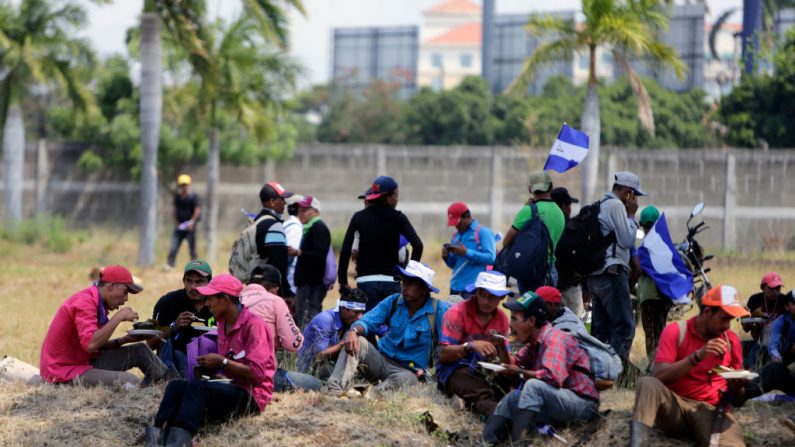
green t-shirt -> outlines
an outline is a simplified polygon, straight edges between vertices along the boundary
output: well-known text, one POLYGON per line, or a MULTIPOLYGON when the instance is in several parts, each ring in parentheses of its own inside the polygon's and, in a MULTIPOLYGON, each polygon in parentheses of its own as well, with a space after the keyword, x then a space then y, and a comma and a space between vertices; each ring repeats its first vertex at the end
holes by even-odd
MULTIPOLYGON (((536 202, 540 218, 548 229, 553 245, 553 252, 562 234, 565 224, 565 216, 559 207, 553 200, 543 199, 536 202)), ((512 225, 517 231, 521 229, 528 220, 532 219, 532 209, 530 205, 524 205, 517 215, 512 225)))

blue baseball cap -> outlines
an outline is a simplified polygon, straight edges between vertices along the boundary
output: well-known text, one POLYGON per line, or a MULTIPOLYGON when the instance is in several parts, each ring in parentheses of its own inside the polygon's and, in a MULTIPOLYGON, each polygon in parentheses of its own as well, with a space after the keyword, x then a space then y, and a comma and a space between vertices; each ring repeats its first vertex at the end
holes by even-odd
POLYGON ((367 200, 373 200, 392 192, 398 188, 398 183, 392 178, 388 176, 378 176, 373 182, 365 198, 367 200))

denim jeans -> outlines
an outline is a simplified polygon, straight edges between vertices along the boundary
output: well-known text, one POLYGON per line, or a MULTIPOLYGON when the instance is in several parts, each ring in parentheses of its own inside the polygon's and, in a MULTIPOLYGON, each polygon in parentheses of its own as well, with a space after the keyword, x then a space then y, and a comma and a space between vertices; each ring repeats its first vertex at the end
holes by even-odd
POLYGON ((322 311, 322 307, 323 301, 326 295, 327 289, 323 284, 318 285, 302 285, 297 288, 296 299, 296 323, 300 328, 304 329, 314 317, 322 311))
POLYGON ((187 378, 186 372, 187 368, 187 356, 185 352, 174 349, 172 338, 168 338, 159 345, 157 352, 158 358, 168 367, 174 367, 183 378, 187 378))
POLYGON ((588 288, 591 294, 593 311, 592 328, 591 332, 595 337, 604 342, 610 344, 625 364, 629 356, 630 351, 635 332, 635 322, 629 290, 627 270, 618 267, 617 274, 611 275, 606 273, 588 277, 588 288))
POLYGON ((168 384, 154 420, 155 427, 163 428, 166 423, 170 427, 179 427, 195 434, 204 423, 211 423, 222 422, 246 415, 259 413, 259 408, 256 402, 248 392, 242 388, 232 384, 198 381, 188 382, 184 380, 174 380, 168 384))
POLYGON ((396 281, 373 281, 367 282, 357 283, 357 288, 365 292, 368 297, 368 300, 366 306, 366 312, 373 308, 385 298, 396 293, 400 293, 400 283, 396 281))
POLYGON ((174 267, 177 253, 180 246, 183 240, 187 239, 191 260, 198 258, 196 251, 195 234, 196 230, 195 226, 192 231, 190 231, 175 229, 172 237, 171 246, 168 255, 168 259, 167 261, 169 266, 174 267))
POLYGON ((91 361, 93 368, 86 371, 73 380, 87 386, 110 386, 116 383, 123 383, 138 384, 139 380, 136 376, 126 371, 135 367, 144 373, 143 384, 147 384, 165 379, 169 369, 145 343, 134 343, 115 348, 102 351, 98 357, 91 361))
POLYGON ((584 398, 569 389, 559 388, 538 379, 531 379, 525 382, 521 390, 513 391, 503 397, 495 409, 493 414, 512 419, 518 409, 528 410, 544 418, 544 422, 549 422, 557 424, 567 424, 575 422, 587 422, 597 414, 598 402, 584 398))
POLYGON ((274 392, 281 392, 297 390, 299 389, 316 391, 322 389, 322 383, 318 378, 311 375, 292 371, 286 371, 278 367, 274 375, 274 392))
POLYGON ((357 372, 361 372, 372 382, 380 382, 375 388, 379 390, 392 390, 413 385, 418 383, 418 378, 414 373, 405 368, 399 366, 379 352, 375 346, 368 342, 365 337, 359 336, 359 350, 357 355, 349 356, 345 350, 340 351, 334 370, 327 383, 330 390, 345 391, 349 389, 357 372))

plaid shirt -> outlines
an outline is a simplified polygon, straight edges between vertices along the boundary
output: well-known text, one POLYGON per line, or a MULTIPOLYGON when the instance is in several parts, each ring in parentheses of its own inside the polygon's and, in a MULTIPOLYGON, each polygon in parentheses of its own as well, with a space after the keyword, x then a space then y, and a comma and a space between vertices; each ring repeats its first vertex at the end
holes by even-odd
POLYGON ((590 375, 590 362, 586 353, 572 336, 554 327, 548 323, 541 329, 536 343, 524 345, 514 358, 514 363, 521 368, 537 372, 537 378, 559 388, 570 389, 583 398, 599 401, 599 394, 590 375))

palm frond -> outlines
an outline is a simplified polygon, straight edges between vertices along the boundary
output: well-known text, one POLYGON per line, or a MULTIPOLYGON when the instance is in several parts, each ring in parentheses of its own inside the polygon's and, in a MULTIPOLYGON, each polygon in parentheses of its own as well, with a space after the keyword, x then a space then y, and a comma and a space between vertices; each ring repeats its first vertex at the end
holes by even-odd
POLYGON ((655 126, 651 99, 639 76, 631 66, 628 61, 624 53, 617 51, 613 51, 614 58, 622 67, 629 79, 631 88, 638 102, 638 117, 642 127, 648 131, 651 136, 655 136, 655 126))
POLYGON ((572 53, 580 49, 576 35, 572 36, 565 36, 558 40, 541 44, 536 49, 532 56, 526 59, 521 69, 519 74, 506 89, 507 94, 524 94, 540 66, 557 60, 561 57, 570 57, 572 53))

